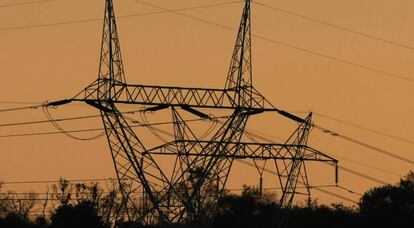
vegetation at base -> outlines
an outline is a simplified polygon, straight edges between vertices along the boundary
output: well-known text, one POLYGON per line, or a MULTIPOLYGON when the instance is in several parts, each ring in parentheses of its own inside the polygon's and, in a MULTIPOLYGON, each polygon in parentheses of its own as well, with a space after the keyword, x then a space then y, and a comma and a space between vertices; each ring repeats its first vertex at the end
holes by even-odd
MULTIPOLYGON (((363 194, 357 206, 349 207, 342 204, 319 205, 316 200, 305 205, 296 205, 288 211, 282 210, 277 206, 277 197, 271 193, 260 194, 257 189, 245 186, 241 195, 226 193, 218 203, 216 213, 207 225, 182 225, 173 227, 252 227, 276 227, 278 216, 284 213, 289 213, 287 227, 294 228, 313 227, 346 228, 379 227, 414 227, 414 173, 410 172, 407 176, 395 185, 387 185, 373 188, 363 194)), ((71 185, 70 183, 62 179, 58 185, 52 186, 52 200, 57 204, 47 206, 53 208, 47 217, 46 212, 47 205, 38 199, 34 193, 28 193, 18 199, 13 192, 0 194, 0 228, 7 228, 101 228, 112 227, 115 222, 115 227, 122 228, 143 227, 136 223, 123 221, 120 216, 123 212, 119 190, 114 182, 112 189, 105 193, 97 183, 71 185), (43 209, 43 213, 33 215, 32 210, 40 205, 43 209)), ((161 225, 147 226, 148 227, 165 227, 161 225)))

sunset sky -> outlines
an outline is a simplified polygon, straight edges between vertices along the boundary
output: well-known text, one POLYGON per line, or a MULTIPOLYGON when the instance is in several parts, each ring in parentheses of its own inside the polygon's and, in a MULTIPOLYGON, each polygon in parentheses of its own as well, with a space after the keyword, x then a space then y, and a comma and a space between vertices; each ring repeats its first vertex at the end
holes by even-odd
MULTIPOLYGON (((258 0, 252 6, 252 54, 254 87, 277 107, 304 117, 308 111, 313 111, 315 124, 413 161, 414 157, 414 106, 410 102, 414 89, 414 0, 353 0, 343 1, 321 0, 258 0)), ((97 78, 104 6, 104 0, 54 0, 18 5, 29 1, 0 0, 0 51, 1 73, 0 109, 6 109, 72 97, 97 78)), ((115 10, 127 81, 133 84, 223 88, 235 39, 236 33, 223 27, 238 28, 243 2, 226 0, 114 0, 115 10), (215 6, 184 10, 177 15, 161 8, 173 10, 217 4, 215 6)), ((10 137, 17 134, 57 131, 50 123, 7 127, 0 126, 0 179, 5 182, 68 179, 87 179, 115 177, 106 137, 88 141, 77 141, 62 134, 10 137)), ((413 163, 402 161, 314 129, 310 135, 309 145, 337 158, 342 166, 388 183, 395 183, 414 168, 413 163)), ((286 139, 297 124, 273 113, 252 117, 247 127, 278 141, 286 139)), ((258 175, 256 169, 236 162, 227 188, 240 188, 243 184, 258 185, 258 175)), ((0 112, 0 125, 11 123, 46 120, 42 108, 10 112, 0 112)), ((362 193, 380 184, 344 171, 340 171, 339 185, 357 193, 362 193)), ((332 167, 314 163, 308 167, 311 185, 334 185, 334 171, 332 167)), ((49 110, 54 118, 100 114, 97 110, 85 104, 73 104, 49 110)), ((67 130, 74 130, 103 127, 100 118, 86 120, 70 121, 61 124, 67 130)), ((5 184, 3 189, 18 191, 44 191, 46 184, 5 184)), ((337 202, 351 203, 315 190, 312 197, 326 203, 337 202)), ((331 187, 325 189, 356 201, 360 197, 341 188, 331 187)), ((275 176, 268 174, 264 175, 264 187, 277 187, 275 176)), ((100 131, 89 133, 76 133, 81 137, 97 135, 100 131)), ((148 120, 158 121, 156 114, 149 114, 148 120)))

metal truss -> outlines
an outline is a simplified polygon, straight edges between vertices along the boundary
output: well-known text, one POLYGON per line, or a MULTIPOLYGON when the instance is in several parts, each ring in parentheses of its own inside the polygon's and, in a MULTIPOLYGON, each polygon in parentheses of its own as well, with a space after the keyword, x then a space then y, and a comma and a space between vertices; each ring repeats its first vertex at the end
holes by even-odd
MULTIPOLYGON (((240 108, 267 111, 278 111, 267 103, 264 97, 257 91, 253 89, 239 91, 224 89, 202 88, 178 87, 143 85, 135 85, 115 82, 111 87, 113 92, 112 103, 116 103, 146 105, 155 105, 163 107, 174 106, 183 106, 203 108, 230 109, 240 108)), ((107 102, 103 99, 100 99, 101 95, 96 92, 106 85, 102 80, 97 80, 73 99, 73 101, 90 102, 107 102)))
MULTIPOLYGON (((306 172, 305 161, 316 161, 336 165, 338 161, 307 145, 308 136, 312 127, 311 114, 305 119, 275 108, 252 85, 250 0, 246 0, 224 89, 210 88, 199 88, 128 84, 125 77, 118 34, 112 0, 105 0, 105 12, 98 79, 84 89, 73 98, 50 103, 54 105, 62 105, 73 101, 84 102, 96 108, 100 111, 116 173, 121 187, 128 218, 146 224, 201 223, 206 224, 215 211, 215 205, 222 195, 235 159, 252 159, 256 165, 259 160, 274 161, 278 179, 283 191, 279 204, 283 208, 291 207, 295 194, 301 194, 297 191, 299 183, 306 187, 306 194, 311 194, 306 172), (145 111, 156 111, 169 108, 172 114, 174 140, 148 149, 141 139, 140 134, 134 131, 118 108, 118 104, 127 104, 143 107, 145 111), (250 116, 270 111, 276 112, 300 124, 296 130, 284 144, 243 141, 248 136, 245 130, 250 116), (214 122, 214 118, 198 110, 208 108, 215 110, 228 110, 232 113, 225 118, 221 127, 206 140, 200 138, 195 129, 189 126, 178 110, 183 110, 214 122), (155 156, 175 156, 171 174, 167 174, 156 161, 155 156)), ((281 226, 286 223, 287 214, 281 214, 281 226)))
MULTIPOLYGON (((291 207, 295 195, 300 194, 307 195, 310 202, 310 187, 308 180, 304 157, 306 157, 306 147, 300 146, 307 144, 309 134, 312 127, 311 117, 312 119, 312 112, 307 117, 304 122, 300 123, 299 126, 286 142, 286 144, 292 144, 298 146, 289 148, 289 154, 293 155, 291 159, 287 160, 280 160, 282 161, 275 160, 275 164, 279 178, 280 185, 282 188, 282 195, 279 201, 279 205, 282 210, 278 217, 278 227, 286 227, 288 223, 288 218, 289 208, 291 207), (298 185, 303 185, 305 192, 298 192, 298 185)), ((335 165, 337 164, 337 160, 330 158, 330 163, 335 165)))
MULTIPOLYGON (((251 159, 274 160, 288 160, 290 161, 296 159, 303 161, 315 161, 326 162, 333 165, 336 164, 337 160, 307 145, 293 144, 267 143, 245 142, 230 142, 228 147, 225 149, 229 149, 224 154, 218 156, 231 157, 239 159, 251 159), (296 153, 297 149, 303 151, 300 157, 298 159, 296 153)), ((164 144, 148 150, 148 152, 152 154, 171 155, 184 154, 188 156, 196 156, 200 155, 205 156, 215 156, 210 152, 217 144, 221 144, 221 142, 215 141, 182 140, 180 141, 175 141, 164 144), (177 145, 181 146, 177 150, 177 145)))

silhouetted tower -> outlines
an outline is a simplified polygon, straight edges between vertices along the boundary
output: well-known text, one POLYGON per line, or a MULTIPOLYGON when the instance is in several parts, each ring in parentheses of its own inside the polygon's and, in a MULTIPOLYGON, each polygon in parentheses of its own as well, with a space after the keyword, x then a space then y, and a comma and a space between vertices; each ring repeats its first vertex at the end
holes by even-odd
MULTIPOLYGON (((153 158, 147 151, 143 144, 129 125, 122 113, 117 109, 115 102, 119 99, 120 92, 129 90, 124 87, 126 84, 116 23, 112 0, 106 0, 105 7, 105 12, 102 41, 98 79, 84 90, 84 96, 83 101, 92 106, 99 109, 100 111, 116 172, 124 199, 127 215, 132 220, 140 221, 144 223, 161 222, 170 222, 168 218, 169 210, 163 211, 157 204, 160 204, 161 198, 159 191, 159 185, 168 190, 168 179, 153 158), (146 207, 138 207, 139 202, 138 193, 144 191, 143 198, 149 199, 150 204, 143 203, 146 207), (155 174, 158 178, 152 178, 155 174)), ((82 96, 82 94, 78 94, 75 98, 82 96)))
POLYGON ((98 79, 73 98, 51 103, 53 105, 60 105, 75 101, 87 103, 100 111, 117 177, 120 185, 128 218, 146 224, 167 224, 193 222, 207 223, 209 217, 215 212, 214 208, 221 196, 226 185, 234 160, 242 159, 270 160, 275 162, 279 179, 283 192, 280 202, 281 207, 286 208, 291 206, 300 179, 308 186, 304 161, 319 161, 335 165, 338 161, 307 145, 307 139, 311 126, 311 115, 304 119, 276 108, 265 99, 252 85, 250 0, 245 1, 241 20, 226 82, 224 89, 162 86, 154 85, 128 84, 125 79, 118 34, 112 0, 106 0, 98 79), (118 108, 118 104, 140 106, 143 112, 170 109, 172 114, 172 128, 173 140, 151 148, 147 148, 130 125, 123 114, 118 108), (286 143, 265 143, 245 133, 249 117, 264 112, 276 112, 298 123, 299 127, 286 143), (188 112, 205 120, 221 124, 219 129, 211 133, 211 137, 204 139, 199 134, 179 112, 188 112), (172 156, 175 162, 171 175, 167 175, 165 171, 156 160, 154 156, 172 156), (230 114, 220 119, 206 114, 201 110, 207 109, 221 112, 227 110, 230 114))

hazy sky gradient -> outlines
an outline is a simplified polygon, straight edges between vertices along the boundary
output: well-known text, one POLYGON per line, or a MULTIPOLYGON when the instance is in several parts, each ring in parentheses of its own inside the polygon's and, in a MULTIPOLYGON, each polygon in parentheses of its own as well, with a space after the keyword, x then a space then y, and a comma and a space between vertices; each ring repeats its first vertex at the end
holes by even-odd
MULTIPOLYGON (((411 103, 414 81, 402 80, 253 37, 253 85, 276 106, 289 111, 313 111, 392 135, 414 141, 414 107, 411 103)), ((57 0, 43 3, 11 7, 0 7, 0 53, 2 88, 0 92, 0 101, 41 102, 71 97, 97 78, 102 21, 22 29, 4 29, 19 26, 54 23, 103 17, 104 0, 57 0)), ((170 13, 125 18, 117 20, 127 80, 131 83, 223 88, 236 34, 228 30, 170 13)), ((256 35, 408 78, 414 80, 413 50, 347 32, 257 5, 252 3, 252 31, 256 35)), ((62 176, 69 179, 113 177, 114 171, 105 137, 92 141, 77 141, 61 135, 11 138, 0 138, 0 180, 8 181, 57 179, 62 176)), ((319 0, 310 1, 296 0, 256 0, 259 2, 409 46, 414 47, 414 2, 409 0, 390 1, 386 0, 345 1, 319 0)), ((315 129, 310 138, 310 145, 327 153, 369 164, 404 176, 414 166, 325 134, 315 129)), ((314 116, 315 123, 413 160, 413 144, 399 141, 320 117, 314 116)), ((237 29, 243 3, 185 11, 183 13, 237 29)), ((296 125, 274 114, 265 114, 263 118, 253 117, 248 127, 278 138, 286 138, 296 125)), ((229 184, 229 188, 239 188, 243 184, 258 184, 256 169, 238 163, 234 168, 229 184)), ((160 11, 132 0, 114 0, 116 16, 160 11)), ((227 2, 223 0, 145 0, 162 7, 173 9, 227 2)), ((32 121, 45 118, 41 109, 26 111, 1 113, 1 123, 32 121)), ((361 193, 378 184, 341 171, 340 185, 361 193)), ((399 177, 372 169, 338 158, 341 165, 391 183, 397 182, 399 177)), ((333 169, 325 166, 311 165, 310 179, 313 184, 334 184, 333 169)), ((62 117, 98 114, 96 110, 85 105, 74 105, 50 111, 56 118, 62 117)), ((0 135, 55 130, 49 124, 0 128, 0 135)), ((100 119, 79 121, 62 124, 67 129, 81 129, 101 126, 100 119)), ((6 189, 23 190, 39 190, 45 186, 24 185, 10 186, 6 189)), ((333 202, 337 199, 315 192, 314 196, 325 202, 333 202)), ((357 196, 338 189, 327 189, 356 200, 357 196)), ((276 181, 269 176, 265 176, 265 187, 271 187, 276 181)), ((0 0, 0 6, 25 1, 0 0)), ((20 105, 0 104, 2 109, 20 105)))

